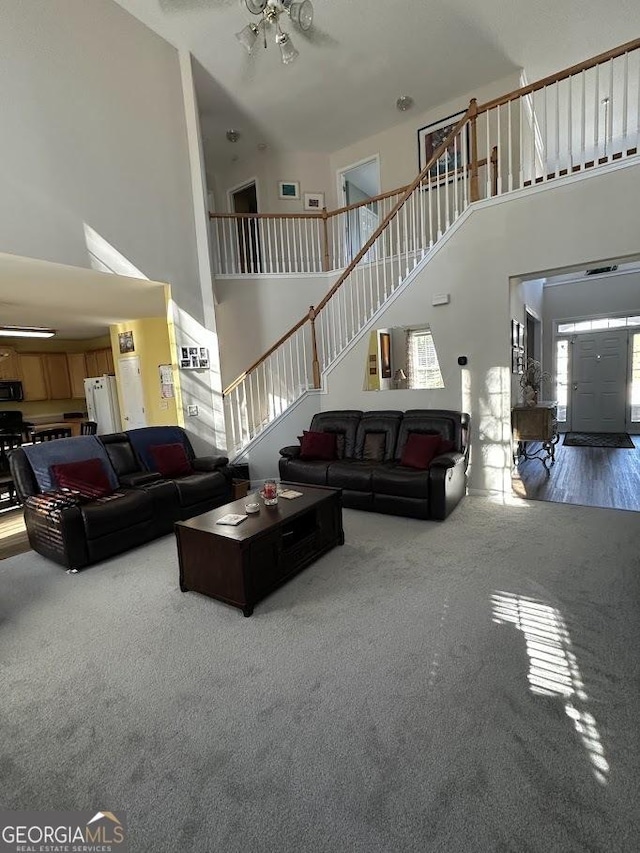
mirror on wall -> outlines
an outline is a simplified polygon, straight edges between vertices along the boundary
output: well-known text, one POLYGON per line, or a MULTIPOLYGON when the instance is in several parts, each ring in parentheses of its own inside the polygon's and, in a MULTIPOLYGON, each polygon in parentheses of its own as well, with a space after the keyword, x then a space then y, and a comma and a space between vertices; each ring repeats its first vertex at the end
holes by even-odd
POLYGON ((414 326, 375 329, 370 334, 365 366, 364 390, 372 391, 389 390, 418 390, 444 388, 444 385, 432 333, 428 323, 414 326))

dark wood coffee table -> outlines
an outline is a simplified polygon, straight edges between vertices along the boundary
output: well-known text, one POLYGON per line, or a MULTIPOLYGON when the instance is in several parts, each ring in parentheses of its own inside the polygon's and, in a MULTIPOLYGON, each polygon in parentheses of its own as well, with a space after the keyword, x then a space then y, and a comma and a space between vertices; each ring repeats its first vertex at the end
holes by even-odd
POLYGON ((237 526, 216 525, 216 520, 229 513, 243 513, 246 499, 238 500, 186 521, 178 521, 175 526, 180 570, 180 587, 182 591, 196 591, 241 609, 245 616, 251 616, 256 603, 329 550, 343 543, 341 489, 282 483, 283 487, 302 492, 302 496, 291 500, 280 498, 277 505, 269 507, 260 502, 260 513, 249 516, 237 526))

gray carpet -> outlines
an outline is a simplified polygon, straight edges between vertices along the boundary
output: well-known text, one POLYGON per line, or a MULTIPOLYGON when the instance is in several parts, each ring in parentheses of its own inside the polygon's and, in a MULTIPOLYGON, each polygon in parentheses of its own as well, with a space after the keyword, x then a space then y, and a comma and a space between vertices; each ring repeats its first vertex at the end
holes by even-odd
POLYGON ((214 851, 218 853, 393 853, 439 851, 443 853, 637 851, 640 845, 638 629, 640 515, 629 512, 539 503, 503 506, 483 498, 467 498, 444 524, 345 511, 346 545, 331 552, 257 607, 253 618, 194 593, 180 594, 174 542, 170 537, 72 576, 31 552, 0 562, 0 651, 2 663, 0 773, 3 806, 15 809, 100 809, 126 813, 133 851, 214 851))
POLYGON ((564 435, 563 443, 565 446, 614 448, 625 449, 633 449, 635 446, 628 433, 610 433, 588 432, 569 432, 564 435))

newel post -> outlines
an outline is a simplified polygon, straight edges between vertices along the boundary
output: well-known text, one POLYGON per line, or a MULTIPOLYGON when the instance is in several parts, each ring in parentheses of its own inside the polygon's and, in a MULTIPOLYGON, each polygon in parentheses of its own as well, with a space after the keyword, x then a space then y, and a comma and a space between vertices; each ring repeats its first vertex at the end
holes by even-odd
POLYGON ((470 201, 473 202, 479 200, 478 165, 478 150, 477 127, 477 116, 478 114, 477 101, 474 97, 470 102, 469 111, 469 118, 471 126, 471 171, 470 194, 470 201))
POLYGON ((309 313, 309 319, 311 327, 312 360, 313 387, 317 389, 321 388, 320 366, 318 358, 316 333, 315 326, 315 322, 316 314, 314 306, 310 306, 309 313))
POLYGON ((492 188, 492 194, 494 197, 498 195, 498 146, 493 146, 491 154, 491 166, 492 188))
POLYGON ((324 207, 322 213, 323 239, 323 271, 330 271, 329 256, 328 224, 328 215, 326 207, 324 207))

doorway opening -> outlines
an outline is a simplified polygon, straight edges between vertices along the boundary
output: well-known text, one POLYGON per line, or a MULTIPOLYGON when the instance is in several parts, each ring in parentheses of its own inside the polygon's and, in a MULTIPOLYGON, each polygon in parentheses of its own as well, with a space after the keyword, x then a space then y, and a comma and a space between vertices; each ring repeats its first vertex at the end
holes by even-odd
MULTIPOLYGON (((254 217, 248 216, 237 220, 237 229, 239 272, 244 273, 262 273, 262 258, 258 220, 254 217)), ((231 211, 237 214, 258 214, 258 206, 257 185, 255 179, 229 191, 231 211)))
MULTIPOLYGON (((368 199, 376 198, 381 192, 379 156, 358 162, 337 172, 338 184, 338 197, 344 207, 359 205, 346 212, 344 219, 344 246, 346 265, 352 260, 380 224, 380 212, 377 200, 366 204, 368 199)), ((363 258, 363 262, 371 262, 373 249, 363 258)))
POLYGON ((525 305, 525 358, 535 358, 552 378, 540 388, 540 401, 533 409, 524 407, 520 377, 514 374, 512 384, 512 412, 513 488, 516 495, 528 499, 640 511, 640 306, 638 299, 640 276, 640 258, 593 270, 561 270, 512 281, 512 313, 525 305), (553 432, 554 459, 543 452, 553 432), (538 410, 548 408, 551 414, 538 410))

